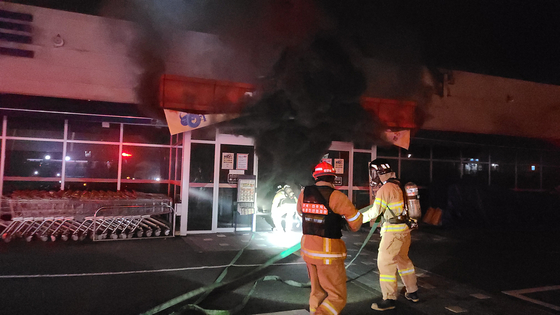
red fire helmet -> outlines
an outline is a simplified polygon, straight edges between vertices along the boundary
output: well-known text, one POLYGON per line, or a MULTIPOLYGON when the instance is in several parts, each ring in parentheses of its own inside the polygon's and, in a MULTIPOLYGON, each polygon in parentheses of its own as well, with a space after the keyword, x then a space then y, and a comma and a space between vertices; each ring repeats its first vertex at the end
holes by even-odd
POLYGON ((335 170, 332 165, 324 161, 315 166, 315 169, 313 173, 313 177, 316 179, 320 176, 330 175, 335 176, 335 170))

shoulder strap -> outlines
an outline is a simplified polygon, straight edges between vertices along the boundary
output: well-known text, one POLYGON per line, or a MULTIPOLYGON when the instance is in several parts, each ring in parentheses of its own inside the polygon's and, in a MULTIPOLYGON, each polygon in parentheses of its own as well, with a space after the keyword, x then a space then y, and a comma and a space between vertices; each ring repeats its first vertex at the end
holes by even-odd
POLYGON ((320 202, 326 207, 328 211, 333 212, 329 205, 329 203, 324 197, 316 185, 311 185, 313 186, 307 186, 311 188, 314 194, 316 194, 320 202))

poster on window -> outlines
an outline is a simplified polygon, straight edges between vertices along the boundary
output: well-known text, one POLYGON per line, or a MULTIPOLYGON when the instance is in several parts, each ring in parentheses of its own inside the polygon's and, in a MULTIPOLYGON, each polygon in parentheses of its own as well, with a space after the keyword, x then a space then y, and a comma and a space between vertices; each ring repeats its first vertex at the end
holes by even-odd
POLYGON ((343 174, 344 172, 344 159, 334 159, 334 164, 333 166, 335 170, 336 175, 337 174, 343 174))
POLYGON ((248 156, 250 155, 246 154, 238 153, 237 156, 237 162, 236 169, 239 170, 247 170, 248 168, 248 156))
POLYGON ((224 152, 222 154, 222 169, 233 169, 234 165, 234 153, 224 152))

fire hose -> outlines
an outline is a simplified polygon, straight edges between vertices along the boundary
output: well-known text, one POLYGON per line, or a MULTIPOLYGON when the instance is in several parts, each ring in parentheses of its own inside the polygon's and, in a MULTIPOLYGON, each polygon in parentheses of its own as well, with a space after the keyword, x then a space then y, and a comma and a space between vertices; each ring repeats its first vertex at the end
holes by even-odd
MULTIPOLYGON (((250 291, 241 303, 234 310, 207 310, 197 305, 215 289, 225 286, 257 273, 263 270, 278 261, 287 257, 301 249, 301 244, 298 243, 274 256, 258 267, 240 277, 226 281, 222 281, 227 273, 227 269, 233 265, 249 245, 255 235, 253 234, 247 245, 242 249, 238 253, 230 263, 212 284, 198 288, 174 298, 141 314, 148 315, 156 314, 172 307, 187 300, 203 294, 195 303, 186 305, 171 314, 181 314, 182 311, 191 310, 196 310, 208 315, 229 315, 237 313, 246 305, 257 286, 258 282, 263 281, 280 281, 291 286, 298 287, 310 287, 310 282, 304 283, 291 280, 284 280, 277 276, 272 275, 263 277, 255 281, 250 291)), ((345 266, 345 270, 355 261, 371 238, 380 221, 380 216, 371 228, 368 234, 354 258, 345 266)), ((348 282, 353 281, 366 274, 362 274, 354 278, 347 281, 348 282)))

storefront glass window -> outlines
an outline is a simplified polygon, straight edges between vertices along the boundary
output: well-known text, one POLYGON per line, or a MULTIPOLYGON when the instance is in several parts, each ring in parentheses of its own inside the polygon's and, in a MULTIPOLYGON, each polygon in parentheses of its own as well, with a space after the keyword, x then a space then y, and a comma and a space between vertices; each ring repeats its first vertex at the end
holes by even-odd
POLYGON ((102 122, 74 121, 69 121, 68 140, 82 140, 97 141, 118 142, 120 138, 120 123, 105 123, 109 126, 105 127, 104 128, 102 122))
POLYGON ((172 136, 172 145, 177 145, 181 146, 183 143, 182 144, 183 138, 183 133, 179 133, 172 136))
POLYGON ((483 185, 488 185, 488 164, 480 163, 470 161, 463 163, 463 175, 462 180, 468 183, 483 185))
POLYGON ((460 160, 461 153, 459 147, 454 145, 447 145, 435 144, 437 145, 433 145, 433 159, 440 160, 460 160))
MULTIPOLYGON (((422 186, 430 184, 430 165, 429 161, 403 160, 401 162, 401 173, 400 177, 404 183, 409 182, 414 182, 418 186, 422 186)), ((393 164, 390 165, 393 167, 393 164)))
POLYGON ((434 160, 432 167, 432 182, 437 183, 454 183, 460 180, 460 162, 435 162, 434 160))
POLYGON ((236 216, 236 206, 235 202, 237 199, 237 189, 231 188, 219 188, 218 215, 218 227, 222 228, 234 226, 234 219, 239 219, 245 216, 236 216))
POLYGON ((377 157, 398 157, 399 153, 399 147, 391 145, 392 146, 377 146, 377 157))
POLYGON ((370 204, 370 200, 369 191, 366 191, 362 190, 360 191, 354 191, 353 194, 353 202, 358 210, 370 204))
POLYGON ((522 189, 540 189, 540 167, 533 165, 518 165, 517 170, 517 188, 522 189))
POLYGON ((430 146, 431 145, 420 142, 411 142, 411 143, 408 150, 402 149, 401 156, 404 160, 406 158, 410 158, 419 159, 417 158, 425 159, 429 159, 430 157, 430 146))
POLYGON ((512 189, 515 188, 515 164, 492 164, 491 169, 491 185, 494 186, 512 189))
POLYGON ((213 188, 203 187, 191 187, 189 190, 188 211, 187 230, 191 231, 212 230, 212 212, 213 188))
POLYGON ((461 148, 461 150, 462 158, 465 163, 470 162, 476 163, 477 162, 488 162, 489 156, 489 150, 485 147, 480 146, 476 146, 472 145, 474 146, 466 146, 461 148))
POLYGON ((220 167, 219 182, 222 183, 228 183, 229 174, 237 172, 241 175, 254 175, 253 165, 254 166, 254 146, 230 145, 221 145, 220 167), (228 153, 231 153, 233 159, 230 160, 228 153), (225 155, 227 160, 223 160, 225 155))
POLYGON ((518 164, 531 164, 535 165, 540 164, 540 159, 541 151, 535 150, 518 149, 517 152, 517 160, 518 164))
POLYGON ((490 152, 491 156, 490 157, 493 164, 498 163, 496 164, 507 163, 514 164, 516 160, 516 151, 514 148, 496 147, 491 147, 490 152))
POLYGON ((543 165, 556 166, 560 166, 560 152, 558 151, 543 151, 543 155, 542 157, 543 161, 543 165))
POLYGON ((353 186, 364 186, 369 187, 369 164, 371 161, 371 153, 367 153, 355 152, 354 155, 353 168, 354 166, 353 173, 353 186))
POLYGON ((195 183, 212 183, 214 178, 214 166, 215 144, 209 144, 191 143, 190 177, 189 181, 195 183))
POLYGON ((9 117, 7 124, 7 136, 20 137, 46 138, 53 139, 63 139, 64 135, 64 120, 43 119, 24 117, 26 118, 18 117, 9 117))
POLYGON ((125 124, 123 132, 123 142, 133 143, 152 144, 170 144, 171 137, 168 129, 166 126, 162 126, 154 127, 156 126, 138 125, 133 125, 125 124))
POLYGON ((191 139, 196 140, 201 140, 214 141, 216 138, 216 130, 213 126, 209 126, 207 127, 196 129, 191 131, 191 139))
POLYGON ((13 176, 34 177, 38 178, 43 177, 60 177, 62 168, 62 149, 63 145, 61 142, 39 141, 11 140, 7 140, 6 145, 6 153, 5 176, 13 176))
POLYGON ((172 147, 171 150, 170 169, 170 175, 169 179, 172 180, 176 180, 177 176, 178 176, 176 172, 177 160, 177 149, 176 147, 172 147))
POLYGON ((549 167, 545 166, 544 168, 543 166, 543 186, 542 188, 546 190, 554 190, 557 192, 555 193, 560 193, 560 166, 553 167, 549 167))
POLYGON ((336 176, 341 180, 341 184, 335 182, 335 185, 344 186, 348 186, 349 157, 349 151, 328 151, 328 159, 330 159, 333 166, 337 172, 336 176), (343 169, 339 170, 339 165, 343 169))
POLYGON ((61 183, 58 181, 15 181, 5 180, 3 184, 3 194, 7 195, 17 190, 34 190, 55 191, 59 191, 61 187, 61 183))
POLYGON ((121 190, 136 191, 149 193, 153 193, 168 194, 169 185, 165 183, 136 183, 125 181, 121 183, 121 190))
POLYGON ((167 180, 169 173, 169 148, 130 146, 123 146, 122 161, 122 179, 133 180, 152 180, 154 181, 167 180))
POLYGON ((67 146, 66 171, 66 177, 71 178, 109 178, 116 179, 118 170, 118 159, 119 145, 70 143, 67 146))
POLYGON ((75 181, 65 181, 65 190, 80 191, 86 190, 89 191, 95 190, 106 191, 117 191, 117 185, 116 181, 111 183, 103 182, 93 182, 75 181))

